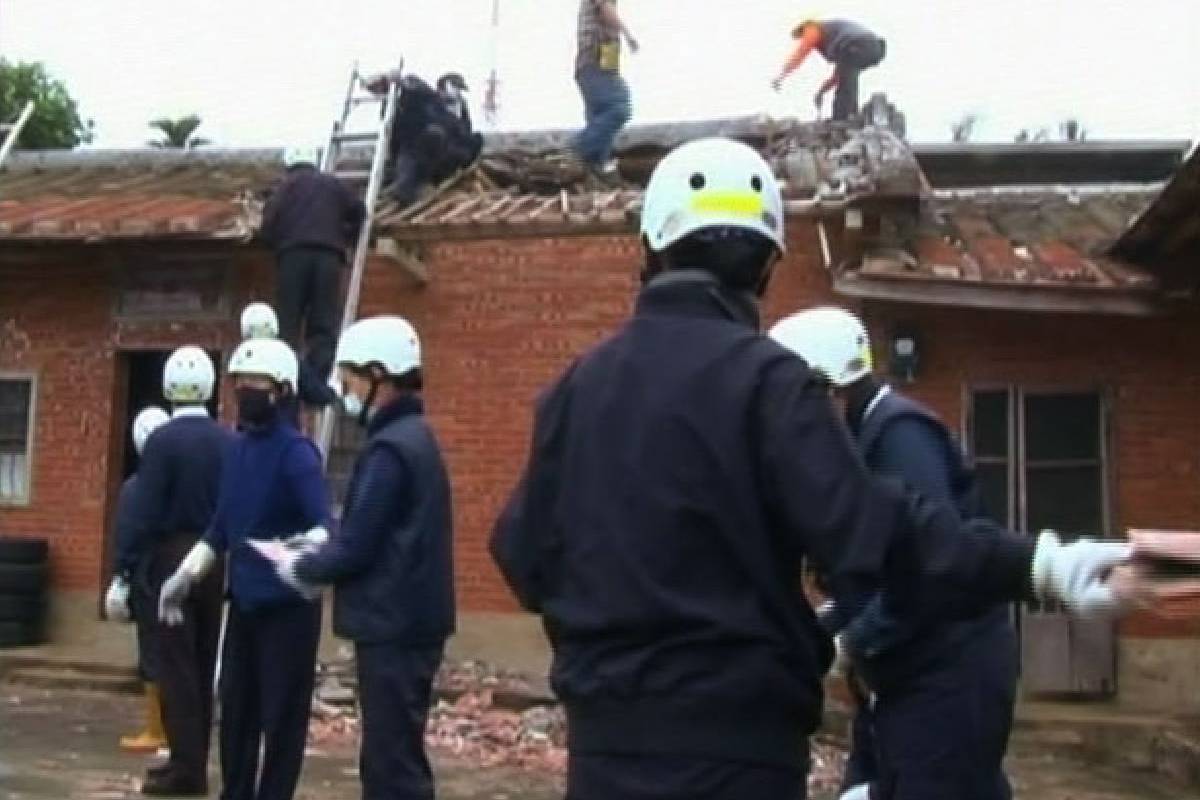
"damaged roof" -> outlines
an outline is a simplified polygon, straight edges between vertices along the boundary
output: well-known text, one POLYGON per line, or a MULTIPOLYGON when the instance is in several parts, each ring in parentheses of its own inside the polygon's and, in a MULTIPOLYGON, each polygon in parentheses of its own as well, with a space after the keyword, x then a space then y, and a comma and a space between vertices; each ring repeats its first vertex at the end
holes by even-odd
POLYGON ((282 167, 280 150, 196 150, 190 151, 136 150, 132 151, 49 151, 11 154, 0 174, 0 239, 27 241, 100 241, 112 239, 248 239, 258 226, 260 203, 255 199, 279 177, 282 167))
POLYGON ((1158 283, 1152 274, 1109 253, 1110 246, 1161 190, 1161 185, 1143 185, 1030 187, 994 189, 937 190, 924 197, 916 225, 895 235, 893 243, 876 242, 866 249, 860 265, 840 271, 835 277, 835 288, 847 294, 901 301, 972 306, 1111 313, 1153 313, 1158 283))

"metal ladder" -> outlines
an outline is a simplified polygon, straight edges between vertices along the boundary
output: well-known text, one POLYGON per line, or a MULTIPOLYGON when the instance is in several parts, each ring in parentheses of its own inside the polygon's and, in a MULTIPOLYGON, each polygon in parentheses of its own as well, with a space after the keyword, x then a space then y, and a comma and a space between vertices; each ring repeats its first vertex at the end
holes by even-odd
MULTIPOLYGON (((399 87, 393 83, 383 95, 363 94, 359 91, 362 84, 362 76, 356 63, 352 70, 340 119, 334 122, 322 159, 321 169, 347 182, 366 181, 364 200, 366 215, 354 248, 351 272, 344 303, 341 326, 342 331, 356 320, 364 273, 372 239, 372 231, 377 201, 380 193, 391 128, 399 87), (375 131, 349 132, 345 128, 352 113, 362 105, 382 105, 378 126, 375 131), (342 169, 343 147, 347 145, 368 145, 374 143, 369 171, 342 169)), ((338 416, 338 407, 330 406, 321 411, 317 427, 316 441, 324 460, 328 462, 331 439, 338 416)), ((332 381, 336 376, 336 363, 328 378, 332 381)))
POLYGON ((14 148, 23 128, 33 114, 35 105, 32 100, 27 102, 14 123, 0 123, 0 134, 6 134, 0 144, 0 165, 2 167, 10 151, 14 148))

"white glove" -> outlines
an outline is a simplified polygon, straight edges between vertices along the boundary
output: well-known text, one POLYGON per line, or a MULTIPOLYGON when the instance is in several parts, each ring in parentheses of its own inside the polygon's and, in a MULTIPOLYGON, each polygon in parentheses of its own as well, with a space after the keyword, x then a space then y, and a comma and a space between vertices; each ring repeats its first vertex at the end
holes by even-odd
POLYGON ((845 645, 843 633, 833 636, 833 641, 835 649, 835 657, 831 669, 835 674, 845 675, 848 669, 851 665, 851 660, 849 652, 845 645))
POLYGON ((123 576, 114 577, 106 593, 105 600, 105 615, 108 620, 118 622, 129 622, 132 616, 129 604, 130 586, 123 576))
POLYGON ((317 526, 307 531, 296 534, 284 540, 284 544, 288 549, 303 552, 310 552, 319 548, 329 540, 329 532, 322 526, 317 526))
POLYGON ((1133 605, 1133 598, 1115 590, 1107 581, 1111 570, 1131 557, 1132 546, 1123 542, 1102 542, 1085 538, 1064 546, 1053 531, 1044 531, 1039 537, 1033 558, 1032 575, 1035 596, 1040 599, 1063 602, 1074 614, 1086 617, 1113 617, 1125 612, 1133 605))
POLYGON ((216 554, 207 543, 200 541, 191 550, 172 576, 165 581, 161 590, 158 605, 158 616, 160 621, 168 625, 180 625, 184 622, 183 605, 192 587, 208 573, 216 559, 216 554))
POLYGON ((248 544, 261 555, 272 563, 279 578, 286 584, 307 600, 313 600, 320 596, 321 589, 300 579, 295 572, 296 562, 308 551, 294 549, 284 542, 277 540, 249 540, 248 544))
POLYGON ((870 787, 869 783, 862 783, 852 787, 840 795, 839 800, 871 800, 870 787))

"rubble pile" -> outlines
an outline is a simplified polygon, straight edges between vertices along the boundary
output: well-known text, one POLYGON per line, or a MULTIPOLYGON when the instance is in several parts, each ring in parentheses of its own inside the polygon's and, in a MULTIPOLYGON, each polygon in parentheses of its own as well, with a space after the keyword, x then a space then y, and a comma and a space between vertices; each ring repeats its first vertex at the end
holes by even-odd
MULTIPOLYGON (((444 662, 435 678, 434 695, 437 699, 430 712, 426 733, 426 745, 434 752, 464 760, 482 768, 509 767, 558 775, 566 774, 566 715, 558 704, 525 675, 480 661, 444 662)), ((349 658, 320 667, 310 729, 310 745, 356 745, 360 726, 354 702, 355 679, 349 658)), ((810 793, 830 793, 839 787, 845 760, 844 751, 832 742, 817 739, 812 744, 809 783, 810 793)))

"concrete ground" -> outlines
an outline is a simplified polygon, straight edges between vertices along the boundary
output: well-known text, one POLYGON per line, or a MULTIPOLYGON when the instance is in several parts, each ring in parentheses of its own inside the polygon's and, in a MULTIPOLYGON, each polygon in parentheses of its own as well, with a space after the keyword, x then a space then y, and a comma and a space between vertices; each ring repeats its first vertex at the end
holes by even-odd
MULTIPOLYGON (((0 691, 0 800, 121 800, 136 797, 145 758, 121 754, 114 745, 118 736, 137 725, 141 708, 136 698, 119 695, 44 690, 9 686, 0 691)), ((1017 737, 1009 765, 1018 800, 1181 800, 1200 796, 1148 773, 1080 757, 1040 733, 1026 731, 1017 737)), ((562 796, 561 779, 554 776, 503 768, 484 768, 438 755, 438 796, 443 800, 551 800, 562 796)), ((297 800, 349 800, 360 797, 352 742, 310 749, 297 800)), ((211 797, 217 794, 217 780, 214 773, 211 797)), ((833 800, 827 795, 813 800, 833 800)))

